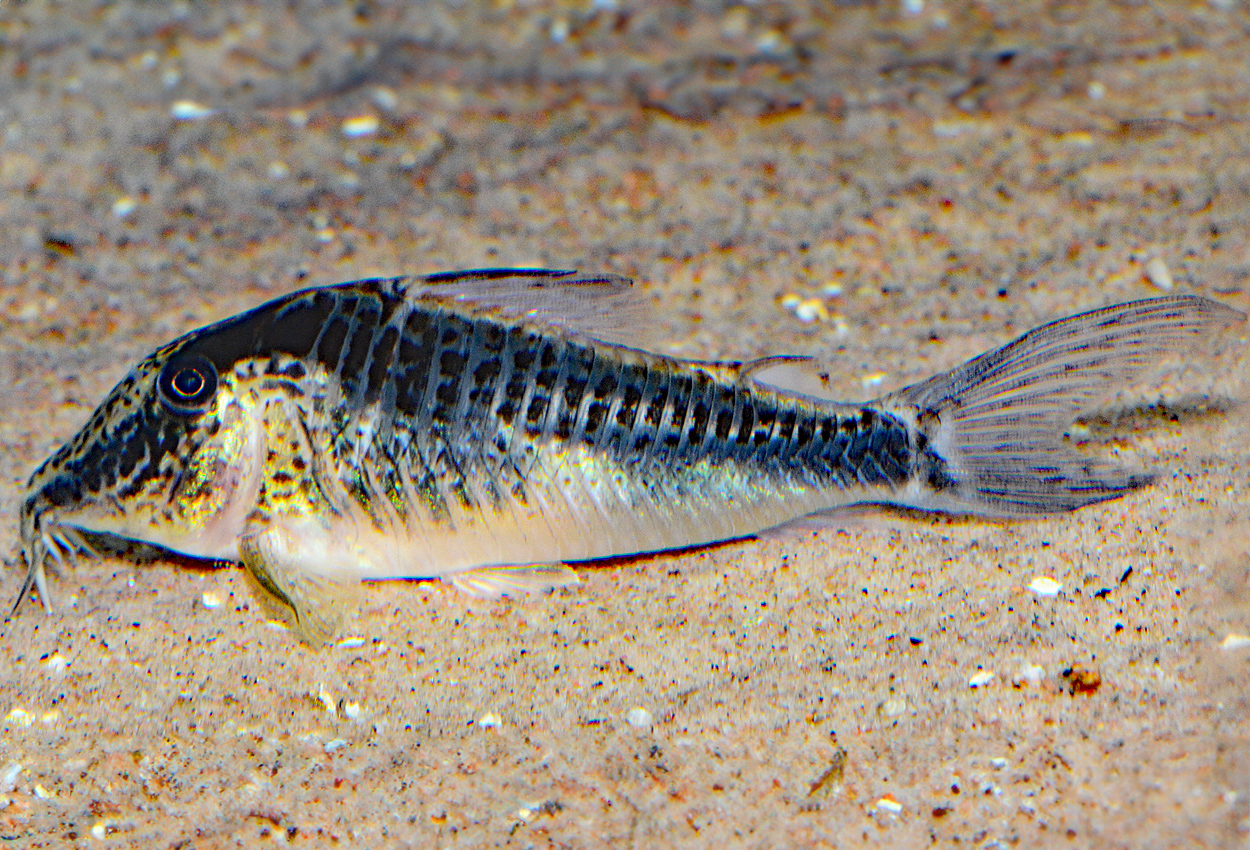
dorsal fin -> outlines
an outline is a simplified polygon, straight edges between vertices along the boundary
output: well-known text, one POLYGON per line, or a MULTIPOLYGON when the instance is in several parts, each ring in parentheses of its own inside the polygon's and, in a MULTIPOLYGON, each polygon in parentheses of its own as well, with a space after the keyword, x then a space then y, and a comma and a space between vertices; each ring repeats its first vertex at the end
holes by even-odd
POLYGON ((581 275, 571 270, 523 269, 485 269, 440 273, 414 279, 407 286, 408 297, 414 300, 438 302, 506 320, 531 322, 561 327, 576 334, 619 345, 638 345, 638 337, 648 324, 646 303, 629 278, 613 274, 581 275))

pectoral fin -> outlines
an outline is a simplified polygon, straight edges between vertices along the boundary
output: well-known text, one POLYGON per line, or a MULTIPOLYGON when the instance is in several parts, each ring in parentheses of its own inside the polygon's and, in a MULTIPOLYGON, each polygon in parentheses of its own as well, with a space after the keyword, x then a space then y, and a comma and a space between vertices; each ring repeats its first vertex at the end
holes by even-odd
POLYGON ((475 598, 494 599, 504 595, 521 595, 541 593, 557 588, 577 585, 581 582, 575 571, 564 565, 551 565, 501 566, 484 567, 443 577, 443 581, 448 582, 459 591, 475 598))
POLYGON ((362 592, 359 579, 353 576, 329 576, 310 570, 302 563, 290 531, 277 526, 259 534, 243 538, 238 547, 245 567, 261 591, 261 601, 273 618, 288 625, 300 638, 313 647, 320 647, 330 642, 340 628, 348 612, 357 605, 362 592))

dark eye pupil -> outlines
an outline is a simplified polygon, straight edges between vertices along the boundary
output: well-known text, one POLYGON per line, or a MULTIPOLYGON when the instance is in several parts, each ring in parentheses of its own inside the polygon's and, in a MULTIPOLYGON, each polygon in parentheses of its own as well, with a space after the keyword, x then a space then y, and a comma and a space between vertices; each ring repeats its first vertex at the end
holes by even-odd
POLYGON ((176 373, 170 384, 177 394, 184 398, 192 398, 204 388, 206 379, 194 368, 184 368, 176 373))

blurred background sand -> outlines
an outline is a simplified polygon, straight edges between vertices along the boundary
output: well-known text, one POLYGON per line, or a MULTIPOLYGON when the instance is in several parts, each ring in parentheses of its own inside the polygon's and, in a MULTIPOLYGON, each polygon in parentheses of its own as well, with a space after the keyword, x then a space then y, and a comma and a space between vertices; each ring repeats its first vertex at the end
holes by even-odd
MULTIPOLYGON (((1088 4, 1055 2, 650 4, 603 1, 422 5, 0 4, 0 502, 10 542, 0 597, 11 600, 21 583, 15 517, 25 480, 139 357, 184 331, 300 287, 369 276, 505 265, 612 270, 638 279, 660 316, 644 337, 655 349, 701 358, 808 352, 830 358, 847 398, 866 398, 930 375, 1060 314, 1172 290, 1250 308, 1250 13, 1244 3, 1088 4)), ((1245 327, 1222 360, 1168 378, 1170 407, 1143 408, 1158 392, 1130 397, 1091 429, 1096 442, 1160 473, 1154 488, 1062 518, 1013 524, 867 511, 837 526, 584 569, 582 588, 527 602, 474 603, 427 582, 372 585, 344 643, 315 653, 266 623, 240 571, 166 560, 89 562, 53 578, 54 615, 25 604, 0 641, 0 833, 10 846, 218 847, 267 841, 303 846, 923 846, 1250 847, 1250 653, 1235 638, 1250 634, 1245 327), (1062 586, 1052 597, 1028 588, 1040 576, 1062 586)))

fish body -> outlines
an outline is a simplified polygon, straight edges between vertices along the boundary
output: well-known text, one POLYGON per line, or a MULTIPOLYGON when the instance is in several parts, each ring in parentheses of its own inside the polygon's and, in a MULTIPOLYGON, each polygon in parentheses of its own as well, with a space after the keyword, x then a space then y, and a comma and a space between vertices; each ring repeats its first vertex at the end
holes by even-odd
POLYGON ((494 595, 573 583, 576 576, 564 564, 745 537, 803 516, 859 502, 884 502, 925 509, 1011 515, 1068 510, 1130 491, 1150 480, 1078 457, 1059 438, 1084 404, 1164 351, 1241 315, 1204 298, 1174 297, 1121 305, 1050 324, 954 370, 868 404, 846 404, 810 391, 819 365, 802 358, 769 358, 748 363, 704 363, 665 357, 624 345, 638 301, 627 279, 538 270, 489 270, 424 277, 369 280, 297 292, 174 340, 141 361, 101 404, 78 434, 32 474, 20 518, 27 577, 47 603, 44 563, 87 546, 80 532, 113 534, 197 557, 242 561, 278 611, 311 643, 331 638, 364 579, 442 578, 473 594, 494 595))

